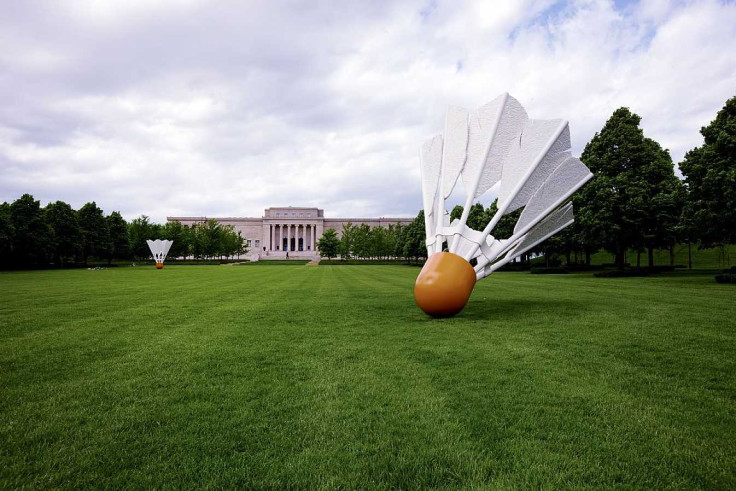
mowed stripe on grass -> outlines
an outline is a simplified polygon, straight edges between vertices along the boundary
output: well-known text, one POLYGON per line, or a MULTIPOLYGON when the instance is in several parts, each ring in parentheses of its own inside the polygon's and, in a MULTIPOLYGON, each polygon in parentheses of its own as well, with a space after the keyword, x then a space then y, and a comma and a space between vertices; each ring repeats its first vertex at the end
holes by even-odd
POLYGON ((394 266, 264 266, 254 267, 179 267, 1 273, 0 278, 0 476, 2 487, 206 487, 211 486, 367 488, 539 486, 732 487, 736 484, 736 289, 714 283, 712 276, 676 274, 647 278, 596 279, 589 275, 544 276, 502 272, 478 284, 467 308, 455 319, 431 320, 415 307, 411 292, 418 268, 394 266))

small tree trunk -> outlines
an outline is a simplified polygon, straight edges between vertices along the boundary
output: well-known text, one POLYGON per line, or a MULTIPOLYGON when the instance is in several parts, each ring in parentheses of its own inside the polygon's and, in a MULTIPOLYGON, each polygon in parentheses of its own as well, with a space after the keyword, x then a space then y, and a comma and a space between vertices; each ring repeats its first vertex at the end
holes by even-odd
POLYGON ((589 249, 586 249, 585 252, 585 260, 586 266, 590 266, 591 264, 591 253, 589 249))
POLYGON ((669 250, 670 256, 670 266, 673 267, 675 266, 675 261, 674 244, 670 244, 669 250))
POLYGON ((641 251, 639 249, 637 252, 637 268, 641 267, 640 266, 641 251))
POLYGON ((654 248, 652 247, 648 247, 648 266, 650 267, 654 266, 654 248))
POLYGON ((625 249, 622 244, 617 244, 617 248, 615 258, 615 263, 618 269, 622 269, 624 268, 625 258, 625 249))
POLYGON ((688 269, 692 269, 692 263, 691 248, 691 244, 689 240, 688 243, 688 269))

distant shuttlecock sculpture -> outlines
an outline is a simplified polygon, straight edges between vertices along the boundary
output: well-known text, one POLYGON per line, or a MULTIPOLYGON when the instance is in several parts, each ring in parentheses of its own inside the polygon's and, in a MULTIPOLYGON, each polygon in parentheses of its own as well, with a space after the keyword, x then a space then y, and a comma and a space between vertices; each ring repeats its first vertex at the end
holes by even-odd
POLYGON ((156 240, 147 240, 147 243, 154 259, 156 263, 156 269, 162 269, 164 261, 173 243, 173 240, 162 240, 158 239, 156 240))
POLYGON ((422 146, 420 153, 422 186, 428 259, 417 279, 414 290, 415 299, 420 308, 431 316, 443 317, 455 315, 465 306, 476 282, 537 245, 573 222, 572 204, 566 201, 593 176, 578 158, 572 156, 568 122, 563 120, 531 120, 519 102, 506 93, 473 112, 457 107, 449 107, 446 118, 444 134, 433 137, 422 146), (472 204, 487 192, 497 197, 497 211, 483 231, 472 230, 466 224, 472 204), (461 180, 466 194, 462 216, 451 223, 444 203, 461 180), (511 237, 497 240, 490 234, 502 216, 524 207, 511 237), (478 262, 474 268, 470 263, 473 258, 478 262), (446 241, 449 251, 442 251, 446 241))

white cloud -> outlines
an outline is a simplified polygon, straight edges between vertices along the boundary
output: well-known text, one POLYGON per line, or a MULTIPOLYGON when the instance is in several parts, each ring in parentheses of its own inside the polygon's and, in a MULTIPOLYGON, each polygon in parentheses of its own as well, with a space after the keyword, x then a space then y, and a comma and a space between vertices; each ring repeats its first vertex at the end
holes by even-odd
POLYGON ((306 2, 280 6, 264 2, 98 2, 18 3, 6 8, 0 23, 0 40, 6 48, 0 55, 0 172, 0 200, 11 200, 28 191, 45 202, 62 198, 77 207, 93 199, 107 211, 120 210, 128 219, 144 213, 162 221, 166 215, 260 215, 264 206, 309 205, 324 207, 329 216, 367 216, 413 214, 421 207, 417 155, 420 142, 441 130, 447 104, 477 106, 508 90, 526 106, 532 117, 563 117, 570 120, 575 150, 579 151, 618 106, 627 106, 640 115, 645 133, 671 150, 675 162, 701 141, 698 131, 734 93, 736 77, 736 4, 711 1, 683 2, 648 0, 618 7, 606 1, 530 2, 306 2))

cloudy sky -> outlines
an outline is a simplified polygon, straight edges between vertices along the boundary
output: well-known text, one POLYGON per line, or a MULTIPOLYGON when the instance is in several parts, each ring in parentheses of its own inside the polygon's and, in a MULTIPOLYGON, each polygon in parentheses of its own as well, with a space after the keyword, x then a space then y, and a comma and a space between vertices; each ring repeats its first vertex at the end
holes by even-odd
POLYGON ((420 142, 442 130, 446 105, 480 106, 506 90, 523 104, 532 118, 568 118, 577 154, 616 108, 626 105, 641 116, 645 134, 669 148, 675 162, 701 141, 699 131, 736 92, 736 3, 704 0, 688 2, 645 0, 640 2, 523 0, 507 1, 322 1, 79 0, 0 0, 0 201, 13 200, 28 191, 44 204, 61 198, 77 208, 93 199, 107 212, 118 210, 128 219, 145 214, 160 222, 168 215, 260 216, 267 206, 319 206, 330 216, 381 216, 414 215, 421 206, 418 155, 420 142))

